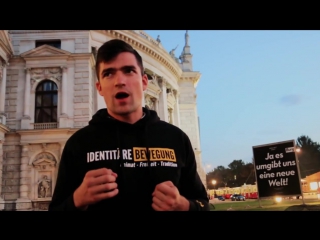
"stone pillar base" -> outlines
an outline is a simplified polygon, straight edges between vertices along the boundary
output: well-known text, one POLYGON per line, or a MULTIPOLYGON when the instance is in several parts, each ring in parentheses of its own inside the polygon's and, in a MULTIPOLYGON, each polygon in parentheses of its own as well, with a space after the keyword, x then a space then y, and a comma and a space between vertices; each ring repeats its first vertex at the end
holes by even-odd
POLYGON ((68 115, 64 114, 62 114, 59 118, 59 128, 69 128, 70 126, 70 121, 68 117, 68 115))
POLYGON ((16 200, 16 210, 19 211, 28 211, 32 210, 32 204, 31 200, 28 199, 24 199, 20 198, 16 200))
POLYGON ((5 207, 5 202, 1 197, 0 199, 0 211, 3 211, 5 207))
POLYGON ((6 115, 4 113, 0 113, 0 123, 4 125, 6 125, 6 115))
POLYGON ((22 130, 26 129, 30 129, 30 125, 31 121, 30 117, 26 116, 24 116, 21 120, 21 128, 22 130))

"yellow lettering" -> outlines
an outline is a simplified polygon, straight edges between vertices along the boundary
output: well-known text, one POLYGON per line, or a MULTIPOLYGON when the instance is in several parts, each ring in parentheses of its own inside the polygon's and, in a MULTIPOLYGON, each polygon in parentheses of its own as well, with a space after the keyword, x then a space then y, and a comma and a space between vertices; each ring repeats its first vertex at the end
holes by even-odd
POLYGON ((134 162, 143 161, 147 161, 146 154, 146 149, 144 148, 134 147, 133 150, 133 158, 134 162))
POLYGON ((173 149, 163 148, 149 148, 149 149, 151 153, 150 160, 153 161, 167 161, 176 162, 176 158, 175 153, 173 149))

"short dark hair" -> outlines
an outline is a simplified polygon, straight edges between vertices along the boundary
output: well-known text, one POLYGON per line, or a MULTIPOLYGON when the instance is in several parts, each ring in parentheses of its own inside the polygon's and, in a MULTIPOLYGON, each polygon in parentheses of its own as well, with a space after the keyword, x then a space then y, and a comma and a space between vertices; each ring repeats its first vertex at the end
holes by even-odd
POLYGON ((132 53, 135 57, 137 61, 137 63, 141 70, 141 75, 144 75, 144 71, 142 58, 136 50, 129 44, 124 41, 118 39, 114 39, 104 43, 98 50, 97 54, 96 63, 96 74, 99 82, 99 78, 100 64, 102 62, 107 62, 111 61, 121 53, 123 52, 127 52, 132 53))

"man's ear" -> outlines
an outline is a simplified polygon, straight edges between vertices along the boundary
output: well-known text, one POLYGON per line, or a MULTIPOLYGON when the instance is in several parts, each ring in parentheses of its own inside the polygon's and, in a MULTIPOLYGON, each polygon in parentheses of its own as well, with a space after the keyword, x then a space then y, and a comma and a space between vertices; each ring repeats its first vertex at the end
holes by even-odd
POLYGON ((96 84, 96 88, 100 95, 103 96, 101 91, 102 89, 100 82, 101 81, 97 81, 96 84))
POLYGON ((142 77, 142 81, 143 91, 145 91, 147 89, 148 85, 148 78, 146 74, 145 73, 142 77))

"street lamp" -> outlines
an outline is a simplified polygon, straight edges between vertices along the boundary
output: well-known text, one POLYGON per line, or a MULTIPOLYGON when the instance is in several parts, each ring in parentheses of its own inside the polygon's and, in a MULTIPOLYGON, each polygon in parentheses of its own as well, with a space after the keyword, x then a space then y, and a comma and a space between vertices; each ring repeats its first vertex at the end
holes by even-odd
POLYGON ((218 182, 216 180, 212 180, 212 184, 214 185, 214 190, 215 188, 215 184, 218 182))

